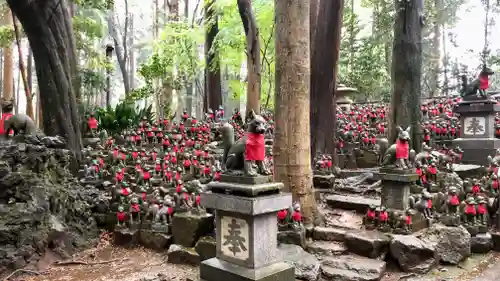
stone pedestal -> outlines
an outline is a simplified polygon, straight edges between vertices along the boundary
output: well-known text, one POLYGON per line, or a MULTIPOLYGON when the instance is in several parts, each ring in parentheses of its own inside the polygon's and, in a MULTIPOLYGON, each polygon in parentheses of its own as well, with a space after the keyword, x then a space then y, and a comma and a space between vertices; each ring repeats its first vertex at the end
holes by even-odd
POLYGON ((382 181, 381 201, 381 205, 389 209, 398 210, 404 210, 408 209, 409 205, 409 200, 411 184, 418 180, 418 175, 412 170, 401 170, 385 168, 381 168, 379 175, 382 181))
POLYGON ((291 281, 295 280, 293 268, 283 262, 277 261, 277 211, 288 208, 292 203, 291 194, 280 193, 281 183, 270 182, 270 177, 259 177, 251 179, 242 177, 221 177, 222 182, 213 182, 208 185, 210 191, 201 194, 201 205, 206 208, 214 209, 216 216, 216 257, 203 261, 200 266, 200 280, 211 281, 267 280, 286 281, 291 281))
POLYGON ((460 138, 453 140, 453 145, 462 148, 464 152, 463 154, 462 163, 466 164, 487 165, 487 155, 495 156, 495 150, 500 148, 500 140, 495 138, 495 114, 500 111, 500 106, 493 101, 482 100, 476 101, 468 101, 460 103, 456 108, 454 112, 460 114, 460 121, 461 127, 460 134, 460 138))

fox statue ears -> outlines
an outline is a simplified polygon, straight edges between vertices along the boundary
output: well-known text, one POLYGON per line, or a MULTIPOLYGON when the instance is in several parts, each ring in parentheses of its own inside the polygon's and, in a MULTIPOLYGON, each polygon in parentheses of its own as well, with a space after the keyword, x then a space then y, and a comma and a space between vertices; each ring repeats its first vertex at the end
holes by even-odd
POLYGON ((407 132, 409 135, 411 131, 411 126, 409 126, 405 129, 407 130, 403 130, 400 126, 397 126, 396 129, 399 134, 404 133, 402 132, 407 132))

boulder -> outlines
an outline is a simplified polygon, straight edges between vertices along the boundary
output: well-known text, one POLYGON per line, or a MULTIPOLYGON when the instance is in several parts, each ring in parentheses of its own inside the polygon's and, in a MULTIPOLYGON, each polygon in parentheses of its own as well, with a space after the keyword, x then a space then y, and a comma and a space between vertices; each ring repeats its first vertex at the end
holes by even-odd
POLYGON ((99 138, 84 138, 82 141, 82 145, 85 147, 89 146, 93 148, 96 148, 97 146, 101 141, 99 138))
POLYGON ((139 243, 142 245, 147 248, 149 248, 157 251, 161 251, 165 249, 168 249, 170 245, 172 242, 172 236, 165 233, 159 232, 155 232, 151 230, 142 229, 140 230, 139 243))
POLYGON ((333 175, 325 175, 315 174, 317 175, 313 175, 313 186, 318 189, 330 189, 334 188, 335 180, 336 177, 333 175))
POLYGON ((301 230, 291 230, 279 231, 277 236, 278 242, 279 243, 290 244, 294 244, 299 246, 303 248, 306 246, 306 229, 304 228, 299 229, 301 230))
POLYGON ((172 226, 172 232, 174 239, 174 243, 186 247, 194 247, 199 237, 209 235, 213 233, 214 229, 214 222, 213 215, 207 213, 203 213, 197 214, 189 212, 180 212, 173 215, 172 226))
POLYGON ((492 235, 489 233, 480 233, 475 236, 471 238, 471 252, 474 253, 486 253, 493 249, 493 242, 492 235))
POLYGON ((167 254, 169 263, 178 264, 183 264, 198 265, 200 262, 200 257, 196 251, 193 248, 185 247, 176 244, 172 244, 169 248, 167 254))
POLYGON ((118 245, 124 247, 132 247, 138 245, 139 241, 139 230, 131 230, 127 228, 123 228, 119 229, 115 229, 113 237, 114 239, 113 245, 118 245))
POLYGON ((423 242, 423 241, 416 237, 408 235, 394 235, 390 245, 390 254, 404 272, 410 272, 422 274, 427 272, 432 269, 433 266, 437 264, 435 249, 430 245, 423 242))
POLYGON ((303 250, 302 248, 296 245, 288 244, 279 244, 278 249, 277 260, 286 262, 295 269, 295 276, 297 279, 309 281, 315 281, 318 279, 320 272, 320 263, 317 258, 303 250))
POLYGON ((195 246, 195 251, 199 254, 200 258, 202 261, 216 256, 216 241, 214 237, 208 236, 204 236, 206 237, 201 237, 197 242, 195 246))
POLYGON ((493 248, 494 251, 500 252, 500 232, 492 232, 491 235, 492 236, 493 248))
POLYGON ((343 243, 327 241, 316 241, 309 243, 307 246, 307 251, 312 254, 327 255, 339 255, 346 254, 347 252, 347 248, 343 243))
POLYGON ((317 240, 336 241, 344 241, 345 239, 345 235, 346 231, 345 229, 337 228, 319 227, 315 227, 312 234, 313 239, 317 240))
POLYGON ((350 252, 366 257, 375 259, 378 258, 384 259, 389 249, 390 237, 380 232, 376 231, 355 230, 351 230, 346 232, 345 237, 345 242, 349 251, 350 252))
POLYGON ((442 262, 453 264, 457 264, 471 255, 471 235, 463 226, 455 227, 445 226, 441 224, 434 224, 423 233, 420 238, 423 241, 434 247, 436 251, 438 260, 442 262))
POLYGON ((344 256, 326 257, 322 260, 321 266, 322 276, 322 280, 329 281, 379 281, 383 276, 386 269, 386 262, 379 260, 356 256, 348 255, 342 255, 344 256))

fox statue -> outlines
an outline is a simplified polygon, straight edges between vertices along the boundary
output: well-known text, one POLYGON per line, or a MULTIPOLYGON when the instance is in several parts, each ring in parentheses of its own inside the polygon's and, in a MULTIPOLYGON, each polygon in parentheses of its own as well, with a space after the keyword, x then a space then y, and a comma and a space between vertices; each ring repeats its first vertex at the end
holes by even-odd
POLYGON ((383 166, 396 166, 394 167, 404 170, 413 167, 413 162, 415 158, 416 152, 412 149, 409 148, 409 142, 411 139, 410 134, 411 128, 410 126, 405 130, 398 126, 397 129, 398 133, 398 137, 395 143, 388 147, 388 139, 382 139, 379 141, 380 151, 380 164, 383 166))

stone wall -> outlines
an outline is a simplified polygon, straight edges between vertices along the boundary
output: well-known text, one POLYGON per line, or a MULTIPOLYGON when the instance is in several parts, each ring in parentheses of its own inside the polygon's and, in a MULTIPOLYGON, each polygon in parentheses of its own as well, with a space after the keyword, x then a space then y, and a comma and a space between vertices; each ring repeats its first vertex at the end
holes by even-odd
MULTIPOLYGON (((98 231, 92 216, 92 208, 95 201, 99 199, 101 193, 97 189, 90 187, 83 188, 71 174, 68 169, 72 160, 72 153, 64 149, 54 148, 54 142, 44 137, 43 141, 31 140, 30 144, 22 143, 15 144, 9 143, 0 144, 0 274, 8 270, 22 267, 29 263, 36 263, 49 250, 63 258, 68 256, 78 248, 90 246, 92 240, 98 236, 98 231)), ((64 145, 59 141, 55 141, 59 146, 64 145)))

